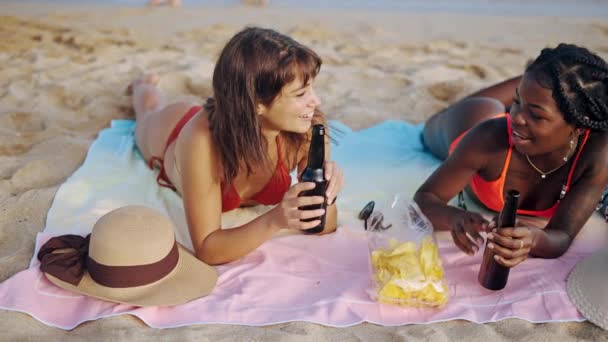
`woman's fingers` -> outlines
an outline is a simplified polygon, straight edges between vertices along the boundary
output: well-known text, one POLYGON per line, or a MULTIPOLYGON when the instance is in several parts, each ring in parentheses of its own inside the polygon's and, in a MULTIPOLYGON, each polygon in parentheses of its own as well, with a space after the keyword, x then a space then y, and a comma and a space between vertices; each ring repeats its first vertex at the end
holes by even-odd
POLYGON ((320 196, 300 196, 302 197, 297 197, 291 198, 286 201, 286 205, 287 207, 297 209, 301 207, 315 205, 319 205, 324 203, 325 199, 324 197, 320 196))
POLYGON ((508 227, 506 228, 498 228, 497 232, 502 236, 514 238, 525 238, 531 235, 532 232, 531 232, 530 228, 526 227, 508 227))
POLYGON ((334 199, 341 190, 343 183, 343 174, 341 169, 333 162, 326 162, 325 177, 328 181, 328 186, 326 190, 326 196, 328 200, 328 203, 333 203, 334 199))
POLYGON ((293 229, 305 230, 313 228, 317 226, 321 223, 321 221, 317 219, 309 222, 297 220, 294 220, 290 221, 290 223, 289 227, 293 229))
POLYGON ((495 255, 495 260, 500 264, 506 267, 513 267, 527 259, 530 252, 531 244, 531 236, 529 228, 500 228, 488 234, 488 247, 494 251, 495 255))
POLYGON ((477 253, 478 248, 473 241, 472 241, 467 237, 467 233, 464 228, 462 224, 458 224, 457 226, 453 228, 451 232, 453 237, 454 241, 458 247, 466 253, 470 255, 477 253))
POLYGON ((488 234, 488 239, 494 243, 502 247, 507 248, 513 250, 520 250, 529 253, 532 243, 532 234, 530 229, 526 227, 520 227, 516 228, 499 228, 488 234))
POLYGON ((468 220, 466 225, 464 226, 467 237, 477 248, 483 244, 484 240, 478 232, 485 231, 487 225, 487 221, 480 214, 474 213, 470 213, 467 217, 468 220))
POLYGON ((452 220, 452 234, 454 241, 460 249, 470 255, 475 254, 480 248, 484 241, 479 232, 484 231, 489 223, 481 215, 477 213, 461 211, 454 216, 452 220))
POLYGON ((501 246, 513 250, 517 250, 525 248, 523 247, 528 247, 523 238, 514 238, 503 236, 497 232, 488 233, 488 239, 496 244, 501 246))
POLYGON ((292 186, 288 191, 285 196, 289 198, 293 198, 298 197, 299 194, 304 191, 314 189, 316 185, 314 182, 301 182, 292 186))
POLYGON ((312 210, 293 210, 290 214, 290 219, 304 220, 305 219, 317 218, 321 216, 325 213, 325 209, 316 209, 312 210))
POLYGON ((521 240, 517 240, 514 242, 518 247, 514 248, 505 247, 501 245, 494 242, 488 242, 488 248, 492 249, 498 255, 503 258, 508 260, 527 256, 529 252, 529 248, 519 248, 518 246, 522 244, 521 240))
POLYGON ((495 256, 495 260, 500 264, 506 267, 513 267, 527 259, 532 247, 533 235, 531 230, 527 227, 508 227, 495 229, 490 233, 488 235, 488 247, 494 250, 495 256))
POLYGON ((522 256, 511 259, 506 259, 503 257, 499 255, 494 255, 494 258, 497 263, 506 267, 511 268, 519 264, 527 259, 527 254, 526 256, 522 256))
MULTIPOLYGON (((477 213, 469 213, 469 219, 475 229, 476 232, 479 232, 486 231, 489 225, 489 222, 481 215, 477 213)), ((483 243, 483 239, 479 236, 479 237, 483 243)))
POLYGON ((467 246, 465 243, 461 242, 459 235, 453 228, 451 231, 451 233, 452 237, 455 244, 458 248, 467 254, 471 256, 472 252, 467 246))

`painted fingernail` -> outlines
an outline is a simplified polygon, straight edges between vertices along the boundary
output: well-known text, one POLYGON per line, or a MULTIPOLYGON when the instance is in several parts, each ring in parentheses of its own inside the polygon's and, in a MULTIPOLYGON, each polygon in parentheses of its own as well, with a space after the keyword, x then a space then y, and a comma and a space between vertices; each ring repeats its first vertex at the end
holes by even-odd
POLYGON ((493 238, 493 234, 492 233, 488 233, 487 236, 488 239, 492 239, 493 238))
POLYGON ((494 244, 493 243, 489 243, 487 247, 490 249, 494 249, 494 244))
POLYGON ((497 232, 497 228, 495 228, 491 231, 495 233, 497 232))
POLYGON ((498 255, 494 255, 494 259, 497 261, 499 261, 500 257, 498 255))

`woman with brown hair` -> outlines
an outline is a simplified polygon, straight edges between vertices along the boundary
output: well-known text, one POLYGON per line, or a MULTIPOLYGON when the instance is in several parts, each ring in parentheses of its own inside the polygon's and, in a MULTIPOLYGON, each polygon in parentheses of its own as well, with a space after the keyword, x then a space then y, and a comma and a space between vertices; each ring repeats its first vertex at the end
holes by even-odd
POLYGON ((455 244, 466 253, 472 254, 478 251, 483 241, 478 232, 491 229, 490 224, 480 214, 447 205, 448 201, 464 190, 474 199, 490 210, 501 211, 505 195, 511 188, 521 193, 518 214, 544 217, 548 220, 545 227, 522 226, 497 229, 488 234, 488 248, 494 249, 497 262, 507 267, 513 267, 529 257, 556 258, 566 252, 573 240, 595 209, 608 182, 608 65, 603 59, 584 48, 569 44, 561 44, 554 48, 546 48, 526 69, 523 75, 482 90, 460 101, 430 118, 424 129, 423 140, 427 148, 437 157, 445 160, 417 191, 415 200, 437 229, 451 231, 455 244))
POLYGON ((328 181, 326 196, 298 197, 300 192, 314 188, 314 183, 299 183, 291 186, 290 171, 297 168, 299 175, 306 166, 312 124, 326 122, 318 107, 322 104, 312 88, 322 62, 315 52, 292 39, 275 31, 253 27, 245 29, 235 35, 222 50, 213 73, 213 96, 202 106, 182 102, 165 105, 157 88, 158 76, 146 74, 131 84, 132 100, 136 115, 136 143, 146 161, 161 168, 157 183, 175 190, 182 196, 189 230, 196 257, 209 264, 221 264, 235 260, 250 252, 272 237, 274 233, 283 228, 302 230, 313 228, 321 222, 317 218, 326 212, 322 209, 300 211, 300 207, 328 202, 324 234, 336 230, 336 209, 334 202, 343 185, 342 170, 329 160, 329 142, 326 141, 325 177, 328 181), (273 209, 245 224, 231 229, 220 229, 222 212, 256 204, 276 205, 273 209))

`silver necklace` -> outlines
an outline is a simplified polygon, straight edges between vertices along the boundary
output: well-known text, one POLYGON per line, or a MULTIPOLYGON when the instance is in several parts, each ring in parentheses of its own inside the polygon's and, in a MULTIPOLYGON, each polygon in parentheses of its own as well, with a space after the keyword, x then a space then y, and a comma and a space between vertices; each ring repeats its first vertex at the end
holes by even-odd
POLYGON ((567 154, 563 158, 563 163, 561 164, 557 167, 546 172, 544 172, 537 167, 531 160, 527 154, 525 154, 527 160, 531 167, 540 174, 542 179, 545 179, 547 175, 549 175, 560 169, 568 162, 569 158, 570 155, 574 147, 574 140, 573 138, 570 142, 570 148, 567 154))

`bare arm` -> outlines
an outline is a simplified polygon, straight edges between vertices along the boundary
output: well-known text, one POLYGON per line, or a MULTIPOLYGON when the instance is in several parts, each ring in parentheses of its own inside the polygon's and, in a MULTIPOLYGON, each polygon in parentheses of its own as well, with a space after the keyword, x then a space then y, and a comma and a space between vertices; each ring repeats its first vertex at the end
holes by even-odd
POLYGON ((517 76, 480 90, 468 96, 469 97, 489 97, 494 98, 498 100, 503 103, 505 107, 507 112, 508 112, 513 100, 515 94, 515 90, 517 87, 521 79, 521 76, 517 76))
POLYGON ((581 156, 581 161, 587 160, 587 165, 577 165, 577 167, 584 167, 580 175, 576 175, 577 181, 573 183, 567 195, 560 203, 556 211, 544 229, 533 227, 519 227, 501 228, 494 234, 489 234, 487 238, 496 243, 492 247, 499 257, 497 261, 507 267, 513 267, 522 262, 530 256, 542 258, 557 258, 565 253, 578 233, 592 214, 608 181, 608 140, 605 136, 593 145, 588 145, 581 156))
POLYGON ((448 205, 448 201, 465 188, 475 174, 486 167, 486 160, 495 147, 490 144, 480 144, 479 141, 496 141, 494 132, 503 128, 499 127, 494 128, 496 121, 484 122, 472 129, 460 142, 455 150, 435 171, 416 192, 414 199, 437 230, 446 230, 451 232, 457 246, 467 253, 471 254, 477 251, 483 241, 479 233, 487 228, 488 222, 478 213, 470 212, 448 205), (494 136, 491 140, 488 136, 494 136))
POLYGON ((577 182, 573 184, 566 197, 561 201, 557 210, 545 228, 540 230, 535 230, 530 255, 543 258, 557 258, 565 253, 578 233, 592 214, 608 182, 608 149, 597 146, 588 146, 582 157, 593 158, 590 167, 584 171, 577 182))

